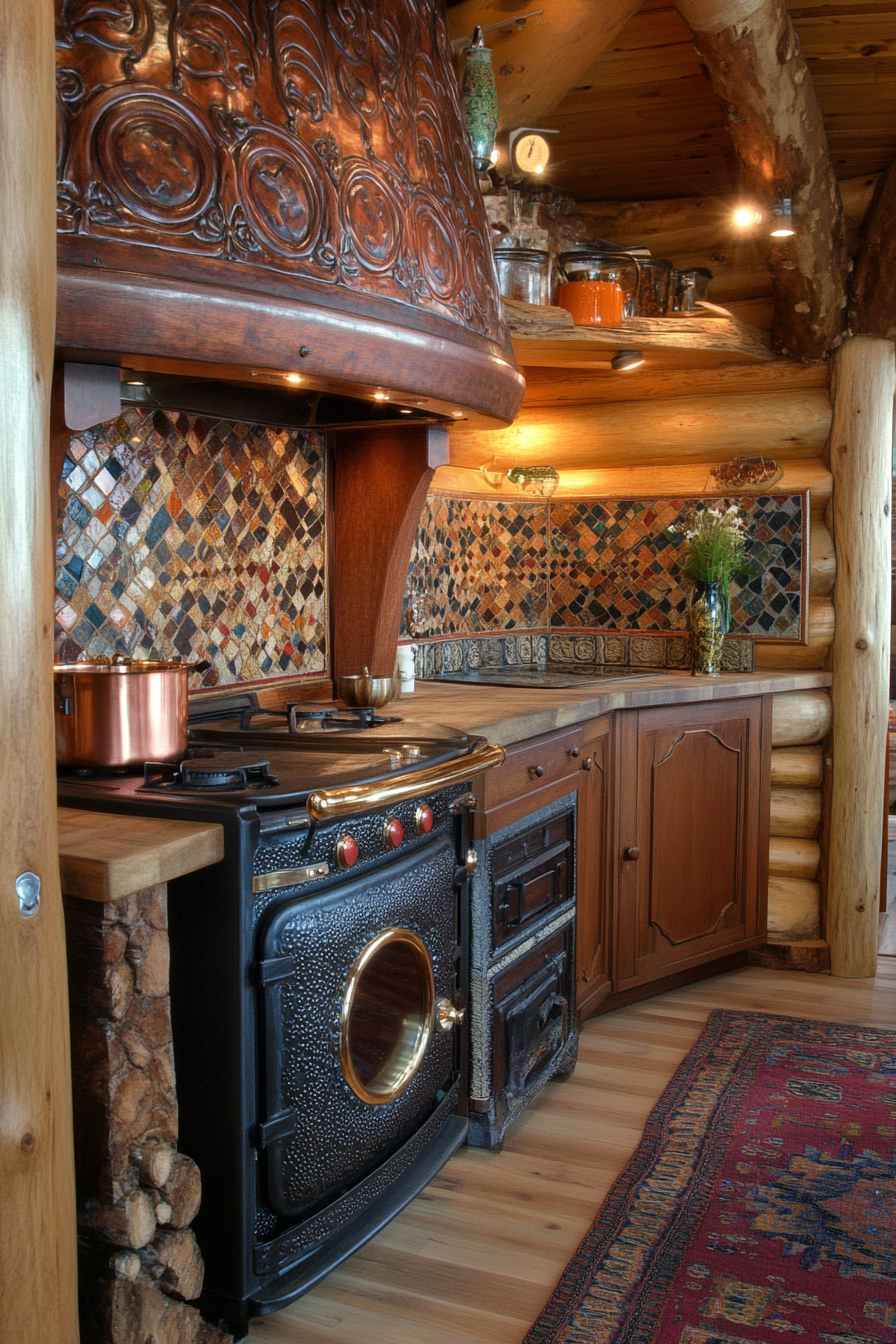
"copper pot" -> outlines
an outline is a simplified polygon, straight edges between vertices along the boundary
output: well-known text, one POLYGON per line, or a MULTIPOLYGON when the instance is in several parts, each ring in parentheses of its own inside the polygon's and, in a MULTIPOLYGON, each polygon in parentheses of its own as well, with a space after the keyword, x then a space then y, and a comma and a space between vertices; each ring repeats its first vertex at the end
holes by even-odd
POLYGON ((187 747, 187 683, 190 673, 208 670, 208 661, 188 665, 175 661, 133 661, 122 659, 107 663, 82 663, 54 666, 56 745, 57 764, 74 769, 128 769, 141 767, 146 761, 171 761, 183 756, 187 747))

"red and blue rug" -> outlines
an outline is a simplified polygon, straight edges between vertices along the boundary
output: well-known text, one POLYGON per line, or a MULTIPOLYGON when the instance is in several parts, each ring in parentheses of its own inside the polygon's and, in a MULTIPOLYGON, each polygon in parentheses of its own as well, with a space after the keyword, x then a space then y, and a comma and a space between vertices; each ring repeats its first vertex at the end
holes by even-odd
POLYGON ((641 1142, 524 1344, 815 1344, 881 1344, 896 1341, 896 1032, 775 1016, 717 1010, 651 1114, 641 1142))

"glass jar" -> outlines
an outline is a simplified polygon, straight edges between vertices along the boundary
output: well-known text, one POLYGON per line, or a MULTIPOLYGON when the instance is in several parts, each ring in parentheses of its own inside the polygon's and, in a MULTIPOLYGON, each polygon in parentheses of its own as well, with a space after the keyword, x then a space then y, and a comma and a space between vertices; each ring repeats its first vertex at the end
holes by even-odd
POLYGON ((650 257, 637 259, 638 283, 635 291, 626 307, 626 316, 647 317, 662 317, 668 313, 672 295, 672 284, 673 266, 671 261, 650 257))
POLYGON ((699 312, 698 301, 706 299, 709 283, 713 277, 712 273, 708 268, 698 267, 674 272, 673 281, 673 294, 672 311, 676 313, 686 313, 699 312))
POLYGON ((494 254, 499 292, 505 298, 531 304, 545 305, 548 301, 549 285, 550 254, 546 251, 516 247, 501 247, 495 249, 494 254))
POLYGON ((562 282, 559 288, 556 303, 570 312, 576 325, 618 327, 622 323, 626 303, 637 287, 638 264, 628 253, 611 253, 581 249, 561 254, 559 259, 562 282))

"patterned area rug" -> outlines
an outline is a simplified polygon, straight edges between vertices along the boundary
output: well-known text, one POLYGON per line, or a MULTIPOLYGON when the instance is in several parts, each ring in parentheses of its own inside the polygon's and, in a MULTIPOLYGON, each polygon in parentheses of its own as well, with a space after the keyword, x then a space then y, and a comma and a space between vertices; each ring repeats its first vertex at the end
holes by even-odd
POLYGON ((766 1015, 716 1011, 649 1118, 641 1143, 524 1344, 766 1344, 791 1338, 798 1344, 878 1344, 896 1340, 896 1032, 766 1015))

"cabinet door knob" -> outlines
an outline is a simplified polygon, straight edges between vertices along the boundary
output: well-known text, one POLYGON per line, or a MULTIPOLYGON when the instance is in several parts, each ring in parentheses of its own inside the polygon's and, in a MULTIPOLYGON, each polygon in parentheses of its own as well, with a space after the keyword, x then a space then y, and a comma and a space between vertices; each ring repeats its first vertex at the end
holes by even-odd
POLYGON ((570 749, 569 755, 574 759, 579 757, 580 753, 580 748, 577 746, 575 746, 570 749))
POLYGON ((538 778, 542 777, 544 773, 544 766, 539 764, 531 768, 532 773, 538 778))
POLYGON ((586 757, 582 764, 582 768, 586 770, 590 770, 593 768, 594 762, 592 757, 586 757))
POLYGON ((640 848, 637 846, 629 846, 624 849, 623 858, 628 861, 634 861, 638 859, 640 855, 640 848))

